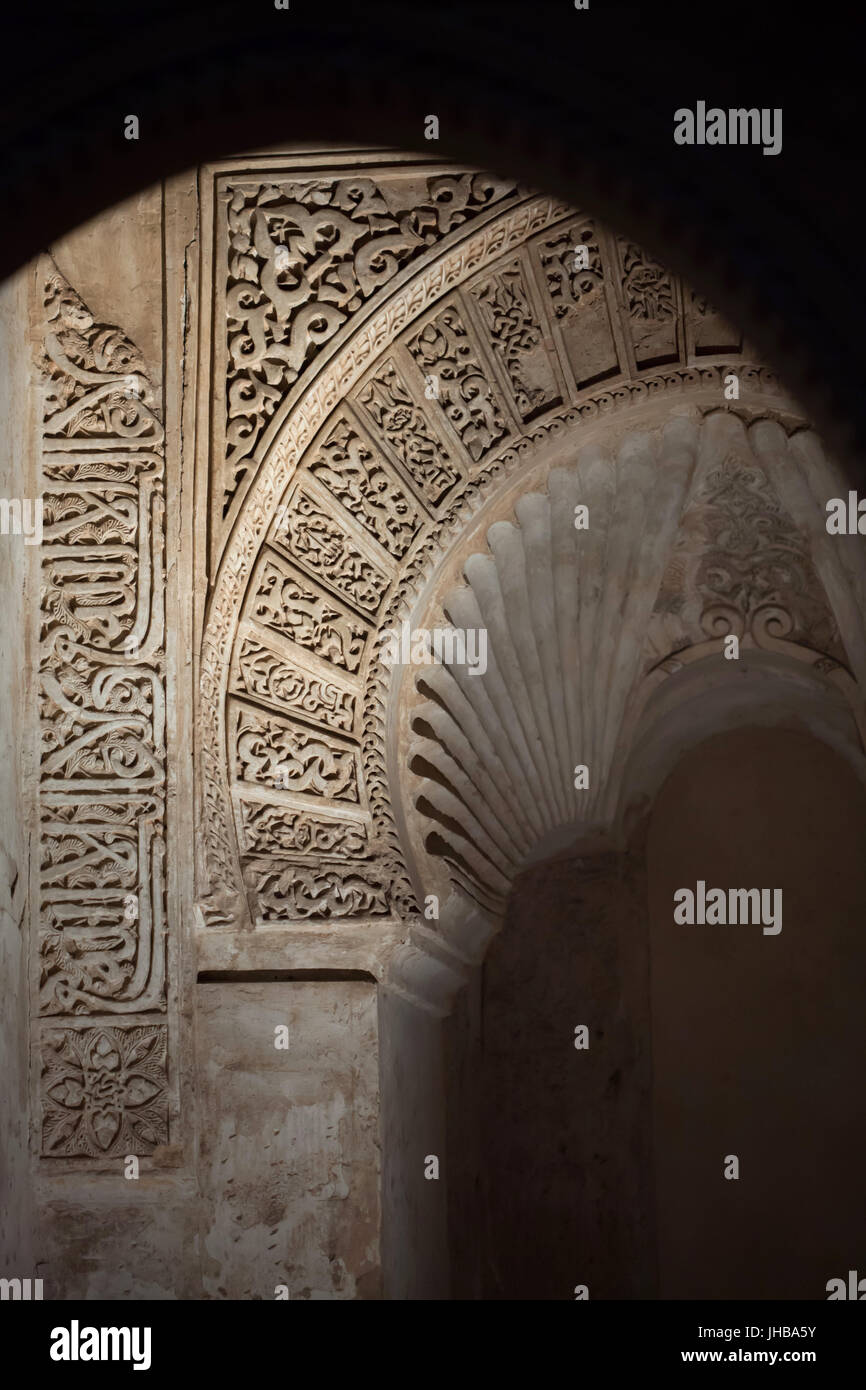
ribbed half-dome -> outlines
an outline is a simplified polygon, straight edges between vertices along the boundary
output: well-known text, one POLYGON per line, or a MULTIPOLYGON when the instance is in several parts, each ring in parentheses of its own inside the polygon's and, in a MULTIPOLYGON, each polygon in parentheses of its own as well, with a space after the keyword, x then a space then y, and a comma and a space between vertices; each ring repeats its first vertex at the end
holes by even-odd
POLYGON ((517 869, 540 840, 561 827, 591 828, 604 822, 609 796, 609 773, 628 696, 639 670, 646 631, 698 449, 699 425, 682 417, 660 432, 628 435, 615 453, 593 445, 578 453, 574 466, 551 471, 546 492, 525 493, 514 506, 514 521, 494 522, 486 533, 488 551, 472 555, 464 564, 465 586, 453 588, 441 602, 445 621, 457 630, 484 629, 487 635, 486 671, 473 673, 467 665, 438 664, 425 667, 415 680, 424 702, 413 710, 410 769, 424 780, 414 798, 425 823, 427 848, 448 860, 453 877, 477 898, 490 906, 500 903, 517 869), (576 788, 575 769, 582 764, 588 770, 588 787, 576 788))

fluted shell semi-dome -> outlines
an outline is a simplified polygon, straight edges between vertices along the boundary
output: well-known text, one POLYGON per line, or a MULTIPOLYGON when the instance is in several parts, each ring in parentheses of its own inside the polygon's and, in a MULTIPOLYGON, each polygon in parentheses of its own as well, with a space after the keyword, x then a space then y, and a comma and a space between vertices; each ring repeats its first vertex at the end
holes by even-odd
MULTIPOLYGON (((415 672, 408 766, 414 778, 412 800, 427 852, 447 863, 451 880, 488 908, 499 910, 515 874, 539 844, 565 828, 580 836, 610 826, 620 789, 613 765, 622 763, 621 736, 629 705, 645 673, 673 654, 736 631, 746 643, 779 647, 771 631, 847 660, 811 550, 815 546, 779 499, 778 487, 813 529, 822 525, 823 507, 804 508, 802 464, 821 446, 809 430, 790 440, 780 427, 764 422, 751 428, 723 409, 702 418, 673 418, 662 428, 627 434, 616 446, 590 444, 577 452, 572 466, 552 468, 540 489, 522 493, 508 519, 491 521, 480 544, 422 621, 486 633, 486 664, 442 660, 415 672)), ((846 586, 838 566, 829 577, 841 595, 846 586)))

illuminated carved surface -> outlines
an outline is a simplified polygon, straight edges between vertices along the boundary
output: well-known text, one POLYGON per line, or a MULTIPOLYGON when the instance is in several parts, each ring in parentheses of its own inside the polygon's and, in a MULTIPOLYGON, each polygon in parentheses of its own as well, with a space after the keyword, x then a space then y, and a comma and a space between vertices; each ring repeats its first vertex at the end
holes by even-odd
MULTIPOLYGON (((678 731, 680 674, 712 724, 718 667, 744 685, 720 655, 725 634, 738 634, 752 674, 766 657, 828 687, 865 679, 866 643, 844 543, 822 535, 820 443, 718 311, 630 241, 557 199, 420 156, 307 148, 220 160, 153 192, 151 239, 139 263, 125 253, 140 227, 127 213, 59 241, 55 254, 77 292, 45 262, 32 317, 42 388, 39 437, 45 544, 24 554, 34 654, 20 720, 41 725, 21 757, 22 790, 39 778, 39 806, 22 799, 13 910, 33 907, 30 1084, 51 1247, 37 1267, 85 1296, 122 1296, 268 1297, 285 1277, 299 1296, 361 1296, 356 1274, 378 1262, 379 1153, 392 1154, 376 1101, 406 1060, 376 1021, 376 997, 442 1016, 488 941, 518 871, 569 846, 623 842, 678 731), (380 660, 381 636, 403 624, 483 630, 488 667, 477 676, 451 662, 394 672, 380 660), (674 709, 669 742, 656 738, 655 695, 674 709), (142 1183, 123 1182, 126 1155, 142 1155, 142 1183), (272 1044, 285 1017, 293 1026, 287 1055, 272 1044), (125 250, 105 253, 126 216, 125 250), (437 895, 440 918, 423 916, 425 895, 437 895), (370 1190, 358 1225, 358 1179, 370 1190), (90 1171, 103 1196, 89 1206, 90 1171)), ((829 732, 854 726, 840 695, 829 732)))
POLYGON ((40 862, 39 1005, 42 1015, 104 1017, 135 1014, 136 1024, 47 1030, 43 1141, 45 1154, 94 1157, 146 1152, 166 1140, 165 1029, 138 1024, 141 1017, 165 1011, 165 779, 164 526, 162 431, 140 355, 119 328, 99 324, 46 257, 42 270, 44 321, 38 363, 44 383, 42 482, 44 517, 40 651, 40 862))
MULTIPOLYGON (((805 425, 767 370, 743 358, 741 341, 715 309, 654 260, 577 209, 486 175, 368 152, 353 175, 317 156, 261 156, 217 165, 190 315, 173 419, 194 382, 202 419, 177 445, 205 506, 188 524, 196 571, 191 770, 196 799, 194 882, 181 884, 198 939, 235 952, 347 939, 405 941, 423 892, 454 884, 494 914, 533 847, 561 827, 609 828, 632 700, 639 683, 685 651, 734 632, 755 644, 796 643, 836 670, 855 668, 808 532, 762 459, 708 438, 707 418, 721 412, 742 426, 775 421, 787 443, 805 425), (481 676, 439 665, 399 680, 379 658, 382 632, 421 618, 487 632, 489 669, 481 676), (735 370, 740 400, 728 403, 723 386, 735 370), (589 788, 574 787, 575 765, 589 766, 589 788), (573 526, 578 504, 591 512, 586 533, 573 526)), ((112 1158, 167 1143, 165 903, 166 737, 164 450, 159 404, 140 353, 121 330, 99 322, 47 261, 39 317, 45 529, 40 644, 40 975, 45 1153, 67 1159, 112 1158), (134 1069, 146 1041, 147 1081, 134 1069)))
POLYGON ((225 512, 250 465, 250 457, 263 428, 285 392, 313 363, 318 353, 344 323, 410 263, 453 230, 513 192, 514 185, 482 174, 427 177, 425 198, 418 204, 415 180, 375 181, 367 177, 267 183, 233 182, 226 191, 229 250, 226 302, 229 368, 226 387, 227 421, 223 508, 225 512))
MULTIPOLYGON (((214 383, 216 452, 208 463, 215 575, 201 650, 200 791, 207 866, 197 893, 204 924, 223 927, 417 912, 401 833, 395 820, 384 740, 391 676, 378 657, 380 632, 401 622, 467 522, 532 457, 565 437, 609 415, 703 392, 704 409, 721 404, 724 376, 734 362, 743 391, 778 397, 775 418, 795 419, 769 372, 736 358, 740 345, 715 312, 636 246, 554 200, 464 170, 445 175, 370 163, 357 178, 299 175, 279 166, 255 176, 223 175, 216 200, 229 232, 213 242, 214 338, 201 352, 225 366, 225 382, 214 383), (715 339, 727 357, 707 362, 715 339), (229 425, 220 435, 220 399, 229 425)), ((573 694, 529 702, 549 723, 510 792, 522 803, 517 816, 547 822, 577 813, 570 778, 574 743, 590 742, 598 763, 596 789, 613 757, 625 683, 607 700, 615 654, 601 627, 615 621, 619 578, 606 589, 574 619, 582 663, 599 643, 592 693, 582 677, 573 694)), ((669 494, 658 459, 643 466, 634 485, 616 464, 617 487, 596 499, 595 532, 586 549, 600 567, 619 564, 603 536, 620 536, 641 579, 641 622, 648 625, 668 557, 623 526, 625 514, 654 517, 669 494)), ((491 875, 486 889, 499 893, 526 836, 517 835, 491 875)), ((549 536, 567 525, 577 464, 549 536)), ((594 789, 579 814, 604 814, 594 789)), ((615 658, 639 672, 639 649, 615 658)), ((494 737, 494 709, 481 720, 494 737)), ((430 806, 445 791, 430 787, 430 806)))

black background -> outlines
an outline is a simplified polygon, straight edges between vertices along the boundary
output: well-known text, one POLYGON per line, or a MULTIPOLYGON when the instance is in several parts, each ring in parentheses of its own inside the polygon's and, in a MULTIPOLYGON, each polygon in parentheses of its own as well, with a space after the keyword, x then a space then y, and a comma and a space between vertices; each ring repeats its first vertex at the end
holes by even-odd
POLYGON ((866 393, 862 391, 861 333, 866 287, 860 216, 864 112, 863 21, 855 7, 832 0, 810 5, 770 3, 591 0, 589 10, 576 12, 572 0, 416 3, 291 0, 289 11, 276 11, 272 0, 143 0, 21 7, 4 20, 6 52, 0 99, 0 156, 5 196, 0 275, 5 275, 66 230, 141 187, 211 157, 298 140, 358 142, 432 152, 523 179, 595 213, 635 239, 708 296, 741 326, 859 478, 866 439, 866 393), (782 107, 782 154, 764 157, 759 147, 680 147, 673 142, 673 112, 702 100, 717 106, 782 107), (424 116, 440 118, 439 144, 423 140, 424 116), (140 116, 140 140, 124 140, 125 115, 140 116))

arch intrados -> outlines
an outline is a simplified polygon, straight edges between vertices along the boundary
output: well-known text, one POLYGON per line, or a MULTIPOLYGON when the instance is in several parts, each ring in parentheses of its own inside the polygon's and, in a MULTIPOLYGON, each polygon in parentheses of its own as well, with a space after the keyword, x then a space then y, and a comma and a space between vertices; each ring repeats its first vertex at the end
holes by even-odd
MULTIPOLYGON (((844 667, 825 675, 814 668, 827 658, 792 645, 790 654, 748 649, 748 668, 732 672, 719 640, 694 653, 660 684, 649 677, 637 697, 640 710, 624 752, 619 803, 608 834, 587 835, 578 824, 564 825, 535 844, 512 883, 512 891, 520 873, 563 856, 589 858, 596 854, 626 850, 650 815, 661 789, 683 759, 714 737, 733 731, 769 729, 808 734, 843 759, 866 789, 866 719, 856 684, 844 667)), ((440 874, 438 884, 444 905, 439 922, 428 926, 419 919, 412 923, 408 940, 392 954, 384 981, 389 987, 429 1013, 447 1017, 472 971, 481 966, 492 941, 504 925, 504 911, 490 912, 447 884, 447 875, 440 874)), ((433 889, 435 875, 429 875, 426 887, 433 889)))
POLYGON ((624 845, 637 819, 650 809, 659 791, 682 757, 707 739, 739 728, 774 728, 808 732, 845 760, 866 788, 866 715, 857 685, 847 668, 830 663, 823 654, 792 643, 779 643, 773 652, 745 645, 738 667, 724 657, 722 638, 681 654, 670 664, 676 667, 670 674, 650 673, 637 693, 631 730, 626 734, 620 796, 616 814, 617 840, 624 845))

